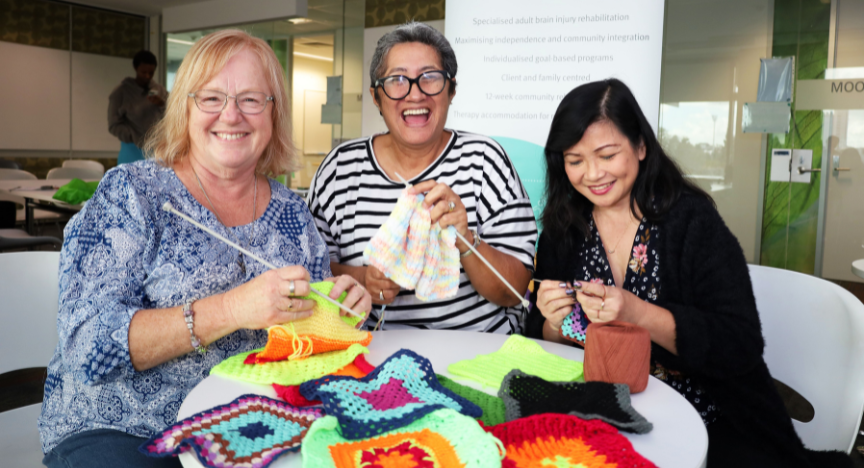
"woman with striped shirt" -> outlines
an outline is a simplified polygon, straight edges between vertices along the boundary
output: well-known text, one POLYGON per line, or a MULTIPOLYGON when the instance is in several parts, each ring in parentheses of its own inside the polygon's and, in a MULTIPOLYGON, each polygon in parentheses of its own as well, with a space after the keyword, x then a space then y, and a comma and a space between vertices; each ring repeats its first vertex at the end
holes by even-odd
POLYGON ((386 305, 385 329, 405 328, 454 329, 502 333, 519 333, 525 312, 517 299, 460 240, 455 244, 461 254, 460 286, 456 297, 434 302, 421 302, 412 291, 402 289, 375 267, 363 265, 363 251, 380 226, 387 220, 404 188, 403 178, 411 184, 413 193, 425 193, 425 205, 432 208, 431 219, 443 228, 451 225, 489 261, 517 291, 526 291, 533 269, 534 246, 538 232, 529 199, 505 151, 492 138, 445 128, 448 108, 455 94, 457 63, 451 45, 437 30, 421 23, 408 23, 383 36, 379 41, 370 68, 373 87, 369 90, 390 131, 339 145, 325 158, 311 183, 308 202, 319 230, 328 244, 333 274, 349 274, 366 287, 375 303, 369 325, 374 326, 382 309, 386 305))

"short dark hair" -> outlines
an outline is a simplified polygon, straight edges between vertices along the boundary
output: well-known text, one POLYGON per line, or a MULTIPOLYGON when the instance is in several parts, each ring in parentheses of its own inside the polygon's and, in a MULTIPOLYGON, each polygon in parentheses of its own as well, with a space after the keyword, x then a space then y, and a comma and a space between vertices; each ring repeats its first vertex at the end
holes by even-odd
POLYGON ((448 93, 452 95, 455 91, 456 84, 454 80, 458 69, 455 53, 446 37, 438 31, 425 23, 411 21, 400 26, 380 38, 377 43, 372 59, 369 72, 372 86, 375 90, 376 102, 378 98, 378 90, 375 86, 375 81, 383 77, 386 67, 386 58, 392 48, 397 44, 416 42, 430 46, 437 52, 443 69, 450 76, 448 93))
POLYGON ((597 122, 610 122, 629 140, 635 151, 644 145, 646 157, 639 164, 639 170, 630 194, 630 207, 635 216, 637 207, 649 222, 659 222, 684 191, 711 199, 709 195, 684 177, 682 172, 675 162, 665 153, 630 89, 622 82, 614 78, 581 85, 566 95, 558 107, 553 118, 548 139, 545 148, 546 170, 546 204, 541 217, 543 229, 556 239, 560 239, 569 244, 574 237, 569 231, 576 228, 585 238, 589 236, 588 213, 593 204, 573 187, 566 174, 563 152, 579 142, 590 125, 597 122))
POLYGON ((158 65, 157 60, 155 55, 149 51, 145 50, 141 50, 134 55, 133 60, 133 68, 136 69, 142 64, 150 64, 156 66, 158 65))

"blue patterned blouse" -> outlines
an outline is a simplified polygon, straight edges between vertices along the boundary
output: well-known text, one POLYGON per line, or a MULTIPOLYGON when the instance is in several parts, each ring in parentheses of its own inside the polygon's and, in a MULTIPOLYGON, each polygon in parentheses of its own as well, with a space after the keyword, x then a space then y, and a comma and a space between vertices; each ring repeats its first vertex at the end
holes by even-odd
MULTIPOLYGON (((39 425, 43 451, 48 452, 66 437, 83 431, 105 428, 145 437, 174 422, 182 401, 191 389, 209 374, 211 368, 227 357, 264 346, 267 331, 239 330, 214 342, 204 356, 192 352, 140 373, 131 366, 127 334, 131 319, 137 310, 172 307, 230 290, 266 271, 266 267, 247 257, 245 276, 237 262, 237 252, 184 220, 160 209, 165 202, 230 239, 234 239, 216 217, 193 198, 171 169, 164 168, 149 160, 113 168, 102 180, 95 195, 67 225, 60 263, 59 342, 49 367, 39 425)), ((303 265, 315 282, 331 276, 328 248, 320 236, 303 199, 271 179, 271 200, 263 215, 252 224, 230 228, 244 246, 255 228, 249 250, 279 266, 303 265)))

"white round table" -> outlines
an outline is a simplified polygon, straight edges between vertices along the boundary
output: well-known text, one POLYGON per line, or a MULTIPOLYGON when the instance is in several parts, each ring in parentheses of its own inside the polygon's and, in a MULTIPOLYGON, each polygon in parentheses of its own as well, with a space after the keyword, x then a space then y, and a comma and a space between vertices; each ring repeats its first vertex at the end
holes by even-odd
MULTIPOLYGON (((707 430, 697 412, 680 394, 656 378, 650 377, 646 391, 631 396, 633 407, 649 421, 653 423, 653 431, 643 435, 621 432, 641 455, 663 468, 693 468, 705 466, 708 444, 707 430)), ((370 351, 366 356, 368 362, 376 367, 399 349, 407 348, 429 359, 436 373, 446 375, 462 383, 480 389, 480 385, 451 375, 446 371, 449 364, 499 350, 507 336, 503 335, 469 332, 406 330, 373 333, 374 338, 368 347, 370 351)), ((216 376, 210 376, 197 385, 187 396, 179 410, 178 420, 231 401, 241 395, 251 393, 277 398, 273 387, 247 383, 216 376)), ((538 341, 546 351, 568 359, 581 362, 584 352, 578 348, 542 341, 538 341)), ((274 468, 301 467, 302 461, 299 452, 281 456, 270 466, 274 468)), ((181 464, 187 468, 202 466, 191 452, 180 455, 181 464)), ((498 389, 484 388, 493 395, 498 389)))
POLYGON ((851 269, 854 274, 862 278, 864 278, 864 259, 860 259, 855 261, 854 262, 853 260, 851 269))

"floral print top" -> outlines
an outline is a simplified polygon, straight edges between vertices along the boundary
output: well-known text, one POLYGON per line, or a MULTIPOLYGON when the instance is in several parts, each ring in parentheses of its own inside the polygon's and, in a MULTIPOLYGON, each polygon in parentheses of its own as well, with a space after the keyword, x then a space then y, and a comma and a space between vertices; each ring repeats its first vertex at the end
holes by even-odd
MULTIPOLYGON (((638 297, 651 303, 656 303, 662 291, 660 254, 652 247, 661 234, 658 225, 647 222, 643 217, 634 240, 623 287, 638 297)), ((705 391, 702 385, 694 378, 675 370, 667 369, 652 359, 650 373, 680 393, 696 408, 706 425, 716 420, 720 411, 714 401, 705 391)), ((608 286, 616 286, 603 244, 592 217, 589 223, 590 235, 578 249, 581 272, 577 272, 575 280, 602 283, 608 286)), ((569 320, 583 322, 586 328, 588 322, 577 305, 569 320)))
MULTIPOLYGON (((224 236, 233 237, 210 211, 197 202, 172 170, 149 160, 119 166, 106 173, 92 199, 66 226, 60 259, 58 328, 59 342, 49 365, 39 426, 43 449, 46 453, 67 437, 88 430, 111 429, 146 438, 175 422, 179 407, 190 390, 209 374, 209 369, 230 356, 266 345, 267 330, 238 330, 212 343, 205 354, 191 352, 144 371, 135 370, 131 363, 128 342, 129 324, 137 310, 173 307, 235 288, 267 271, 267 266, 246 258, 244 271, 237 262, 238 253, 208 234, 162 209, 166 202, 224 236)), ((313 282, 331 276, 327 246, 317 230, 304 200, 275 181, 270 179, 271 199, 263 215, 252 223, 229 229, 254 253, 278 266, 301 265, 307 269, 313 282)))

